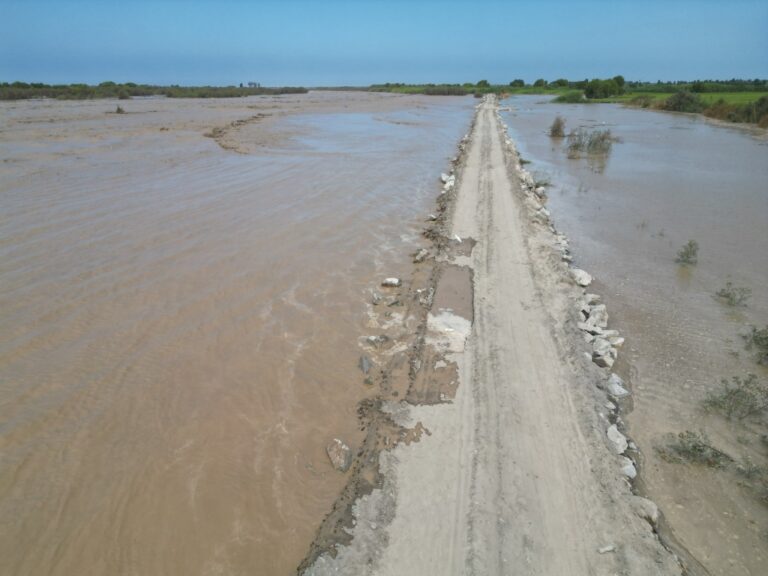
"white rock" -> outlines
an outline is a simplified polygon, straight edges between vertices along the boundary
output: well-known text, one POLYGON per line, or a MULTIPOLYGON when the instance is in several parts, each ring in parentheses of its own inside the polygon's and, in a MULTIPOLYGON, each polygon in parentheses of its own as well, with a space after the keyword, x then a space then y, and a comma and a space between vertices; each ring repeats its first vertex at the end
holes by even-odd
POLYGON ((619 376, 615 374, 611 374, 608 380, 607 387, 607 392, 612 396, 616 398, 622 398, 627 396, 631 393, 624 387, 624 382, 619 376))
POLYGON ((626 340, 622 337, 618 336, 614 336, 612 337, 607 338, 613 347, 618 348, 622 347, 625 341, 626 340))
POLYGON ((612 450, 617 454, 622 454, 626 451, 628 444, 626 437, 619 431, 615 424, 607 428, 607 434, 612 450))
POLYGON ((620 456, 620 461, 621 471, 623 475, 630 479, 634 479, 637 475, 637 472, 634 463, 628 458, 624 456, 620 456))
POLYGON ((445 173, 441 173, 440 178, 440 179, 444 185, 446 183, 449 181, 450 177, 449 175, 445 173))
POLYGON ((593 355, 600 356, 605 356, 610 355, 611 345, 609 341, 601 337, 596 337, 593 343, 593 355))
POLYGON ((388 277, 390 278, 386 278, 382 281, 381 285, 385 287, 398 287, 402 285, 402 281, 398 278, 392 277, 388 277))
POLYGON ((598 553, 601 554, 612 552, 616 549, 613 545, 608 545, 602 547, 598 549, 598 553))
POLYGON ((577 327, 583 331, 594 335, 598 335, 602 336, 602 329, 589 323, 585 322, 581 322, 577 323, 577 327))
POLYGON ((592 281, 592 277, 588 273, 583 270, 576 268, 571 269, 571 274, 575 282, 580 286, 585 287, 590 285, 592 281))
POLYGON ((598 295, 590 293, 586 293, 584 297, 586 304, 590 306, 597 304, 600 300, 602 298, 598 295))
POLYGON ((607 339, 614 337, 619 336, 619 331, 617 330, 603 330, 602 333, 603 337, 607 339))
POLYGON ((458 243, 462 243, 462 239, 456 234, 454 234, 453 239, 455 239, 458 243))

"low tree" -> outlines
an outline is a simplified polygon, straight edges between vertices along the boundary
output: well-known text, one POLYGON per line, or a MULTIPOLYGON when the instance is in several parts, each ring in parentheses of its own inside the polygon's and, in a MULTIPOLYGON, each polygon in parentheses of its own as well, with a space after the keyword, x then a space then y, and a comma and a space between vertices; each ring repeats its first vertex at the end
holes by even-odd
POLYGON ((522 79, 516 79, 512 81, 509 84, 510 87, 524 87, 526 82, 522 79))
POLYGON ((547 82, 545 79, 541 79, 541 78, 535 81, 533 85, 535 87, 545 87, 547 86, 547 82))

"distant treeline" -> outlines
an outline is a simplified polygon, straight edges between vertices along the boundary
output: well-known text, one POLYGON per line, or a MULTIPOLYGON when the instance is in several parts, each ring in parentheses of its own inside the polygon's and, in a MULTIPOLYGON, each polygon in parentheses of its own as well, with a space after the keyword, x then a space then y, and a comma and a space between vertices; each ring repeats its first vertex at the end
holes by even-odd
POLYGON ((233 86, 220 87, 216 86, 203 86, 197 87, 173 85, 169 86, 160 86, 129 83, 117 83, 108 81, 95 85, 80 84, 50 85, 42 83, 8 82, 0 83, 0 100, 16 100, 38 98, 48 98, 66 100, 81 100, 106 98, 129 99, 133 97, 152 96, 164 96, 170 98, 226 98, 250 96, 306 93, 308 89, 301 87, 276 87, 272 88, 233 86))
POLYGON ((549 94, 557 96, 556 101, 570 103, 603 102, 622 102, 638 106, 673 111, 693 112, 730 122, 753 123, 768 128, 768 79, 698 80, 694 81, 658 82, 626 81, 621 75, 606 79, 589 79, 573 81, 562 78, 551 81, 539 78, 530 84, 521 79, 516 79, 506 84, 490 84, 486 79, 475 83, 451 84, 419 84, 389 83, 369 86, 369 91, 435 95, 474 95, 478 97, 486 93, 507 94, 549 94))

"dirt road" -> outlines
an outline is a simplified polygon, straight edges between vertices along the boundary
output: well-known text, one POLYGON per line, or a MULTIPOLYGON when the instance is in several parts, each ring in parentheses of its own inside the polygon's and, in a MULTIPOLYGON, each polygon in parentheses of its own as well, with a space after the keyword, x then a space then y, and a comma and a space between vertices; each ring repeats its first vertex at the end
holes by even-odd
POLYGON ((604 375, 584 359, 577 340, 566 325, 567 299, 576 292, 560 269, 546 260, 546 226, 533 225, 513 165, 517 158, 506 147, 494 99, 488 99, 480 106, 466 162, 460 174, 450 233, 473 246, 470 256, 450 257, 451 265, 469 266, 473 273, 473 323, 449 309, 430 311, 428 341, 459 367, 459 387, 451 403, 401 408, 397 416, 405 425, 420 423, 431 433, 418 442, 380 454, 385 485, 357 503, 353 544, 339 549, 336 559, 321 556, 309 574, 447 575, 537 574, 546 575, 680 574, 678 563, 657 539, 647 518, 650 503, 633 495, 619 471, 619 457, 611 451, 606 436, 605 396, 593 384, 604 375))

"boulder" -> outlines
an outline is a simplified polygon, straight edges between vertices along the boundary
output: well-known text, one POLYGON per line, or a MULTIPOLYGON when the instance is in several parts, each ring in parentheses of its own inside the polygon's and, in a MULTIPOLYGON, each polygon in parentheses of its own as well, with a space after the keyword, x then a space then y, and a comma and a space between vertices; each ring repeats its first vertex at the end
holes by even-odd
POLYGON ((591 306, 589 310, 589 316, 586 321, 587 323, 600 328, 607 328, 609 318, 605 304, 596 304, 598 305, 591 306))
POLYGON ((445 173, 441 173, 440 178, 440 179, 443 184, 447 183, 450 179, 450 177, 449 175, 445 173))
POLYGON ((352 461, 352 456, 350 448, 338 438, 334 438, 326 447, 326 452, 333 467, 338 471, 345 472, 349 469, 352 461))
POLYGON ((628 443, 626 437, 620 432, 615 424, 607 428, 607 436, 611 447, 614 452, 619 455, 623 454, 628 447, 628 443))
POLYGON ((590 285, 592 281, 592 277, 588 273, 583 270, 576 268, 571 268, 571 274, 573 279, 579 286, 586 287, 590 285))
POLYGON ((389 341, 389 337, 385 335, 374 335, 366 337, 367 344, 377 347, 381 346, 389 341))
POLYGON ((623 380, 616 374, 611 374, 608 380, 607 387, 607 392, 612 396, 616 398, 622 398, 627 396, 631 393, 625 388, 623 380))
POLYGON ((592 306, 596 304, 600 301, 601 297, 598 295, 590 293, 586 293, 584 297, 585 302, 588 306, 592 306))
POLYGON ((639 496, 632 496, 634 512, 640 517, 644 519, 654 526, 658 523, 659 517, 659 510, 656 504, 650 500, 639 496))
POLYGON ((620 468, 623 475, 630 479, 633 479, 638 475, 633 461, 625 456, 620 456, 620 468))
POLYGON ((386 278, 382 281, 381 285, 385 287, 398 287, 402 285, 402 281, 398 278, 392 277, 388 278, 386 278))
POLYGON ((622 347, 625 341, 626 340, 622 337, 618 336, 613 336, 608 338, 609 341, 613 347, 618 348, 622 347))

